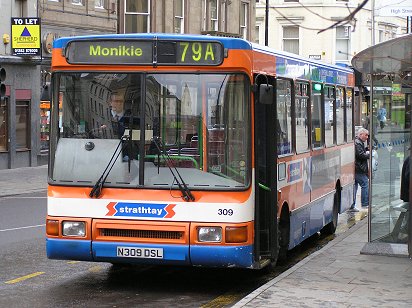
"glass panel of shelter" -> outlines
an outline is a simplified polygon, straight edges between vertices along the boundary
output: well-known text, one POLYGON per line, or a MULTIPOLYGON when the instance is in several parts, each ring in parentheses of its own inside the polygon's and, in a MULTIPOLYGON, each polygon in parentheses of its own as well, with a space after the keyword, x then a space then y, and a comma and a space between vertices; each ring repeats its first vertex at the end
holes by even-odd
POLYGON ((370 194, 371 214, 371 241, 394 243, 407 243, 408 238, 407 225, 409 202, 407 203, 402 200, 400 192, 403 165, 408 155, 410 146, 410 121, 406 120, 410 118, 411 102, 410 94, 406 94, 402 93, 401 83, 395 79, 394 81, 384 78, 379 80, 374 80, 373 91, 372 113, 371 118, 376 130, 375 138, 377 139, 378 169, 371 179, 371 190, 370 194), (380 118, 381 108, 386 108, 386 121, 379 123, 380 118))

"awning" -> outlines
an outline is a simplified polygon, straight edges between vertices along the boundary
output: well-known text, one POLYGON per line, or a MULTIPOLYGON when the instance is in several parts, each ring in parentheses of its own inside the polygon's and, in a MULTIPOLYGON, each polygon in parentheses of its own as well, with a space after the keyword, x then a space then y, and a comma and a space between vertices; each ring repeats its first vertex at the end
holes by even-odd
POLYGON ((352 58, 352 63, 353 67, 362 73, 367 74, 393 74, 404 75, 412 71, 412 34, 408 34, 370 47, 360 52, 352 58))

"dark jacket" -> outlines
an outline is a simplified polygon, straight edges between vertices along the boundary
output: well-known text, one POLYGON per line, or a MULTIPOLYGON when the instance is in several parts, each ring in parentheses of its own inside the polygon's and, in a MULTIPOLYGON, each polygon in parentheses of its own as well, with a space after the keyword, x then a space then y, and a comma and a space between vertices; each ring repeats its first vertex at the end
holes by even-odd
POLYGON ((369 174, 368 169, 368 164, 369 154, 366 153, 367 149, 365 149, 364 143, 357 136, 355 139, 355 173, 365 174, 367 175, 369 174))
POLYGON ((401 199, 405 202, 409 202, 409 193, 410 173, 410 157, 408 156, 404 162, 403 165, 402 169, 401 182, 400 199, 401 199))
MULTIPOLYGON (((124 134, 126 127, 128 127, 130 124, 131 112, 130 110, 126 110, 123 115, 119 118, 118 119, 112 118, 112 125, 114 136, 120 139, 121 139, 124 134)), ((134 121, 136 120, 135 118, 134 121)))

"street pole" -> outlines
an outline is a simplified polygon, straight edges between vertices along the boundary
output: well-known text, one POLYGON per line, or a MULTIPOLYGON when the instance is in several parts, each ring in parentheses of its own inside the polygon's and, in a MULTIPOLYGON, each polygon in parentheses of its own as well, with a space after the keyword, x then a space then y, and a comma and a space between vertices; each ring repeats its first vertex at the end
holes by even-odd
MULTIPOLYGON (((368 109, 368 114, 370 122, 370 130, 371 130, 370 134, 373 138, 375 132, 373 128, 374 126, 373 107, 374 92, 373 85, 373 75, 374 77, 373 68, 373 55, 371 60, 370 83, 370 97, 368 109)), ((368 242, 371 242, 371 231, 372 225, 371 227, 372 218, 371 220, 372 214, 372 201, 371 203, 372 195, 372 179, 370 178, 368 185, 369 196, 368 205, 369 209, 368 222, 368 242)), ((375 45, 375 6, 375 0, 371 0, 371 24, 372 22, 371 29, 371 46, 375 45)), ((370 168, 372 160, 370 156, 369 163, 370 168)), ((371 156, 372 151, 370 151, 371 156)))
MULTIPOLYGON (((410 202, 409 200, 408 220, 409 229, 408 240, 408 250, 409 258, 412 258, 412 226, 412 213, 412 207, 410 206, 410 202)), ((412 16, 408 16, 407 19, 407 33, 412 33, 412 16)), ((412 97, 411 99, 412 94, 410 94, 406 96, 407 101, 405 103, 410 106, 412 103, 412 97)), ((409 183, 409 199, 410 201, 412 196, 412 183, 410 180, 409 183)), ((409 147, 408 154, 411 159, 412 156, 412 151, 411 142, 409 142, 409 147)), ((409 123, 412 123, 412 114, 407 115, 405 112, 405 116, 409 116, 409 123)), ((412 125, 410 125, 410 136, 412 132, 412 125)), ((409 166, 411 175, 412 165, 409 166)), ((405 122, 406 124, 406 120, 405 118, 405 122)))
POLYGON ((371 0, 371 24, 372 22, 371 29, 372 33, 371 34, 371 45, 374 46, 375 44, 375 11, 375 0, 371 0))
MULTIPOLYGON (((411 205, 412 189, 412 180, 411 182, 409 178, 409 195, 408 214, 408 218, 407 216, 409 228, 407 229, 409 230, 408 235, 408 250, 409 258, 412 258, 412 209, 411 205)), ((408 154, 411 160, 412 156, 412 150, 411 143, 409 140, 409 147, 408 154)), ((412 166, 410 163, 409 166, 409 175, 411 179, 411 174, 412 166)), ((410 112, 409 115, 405 115, 409 117, 410 124, 411 122, 412 124, 412 115, 410 112)), ((410 125, 409 130, 411 135, 412 131, 412 125, 410 125)), ((411 98, 409 98, 409 102, 411 105, 411 98)))
POLYGON ((269 11, 269 0, 266 0, 265 9, 265 46, 268 46, 268 27, 269 11))

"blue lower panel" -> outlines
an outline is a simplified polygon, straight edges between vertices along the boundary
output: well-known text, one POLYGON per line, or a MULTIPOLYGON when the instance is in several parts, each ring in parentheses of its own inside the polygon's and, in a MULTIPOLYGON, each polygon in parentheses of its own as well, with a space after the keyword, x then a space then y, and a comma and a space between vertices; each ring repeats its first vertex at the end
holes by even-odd
POLYGON ((343 213, 350 208, 353 202, 353 196, 354 188, 352 183, 343 187, 342 186, 341 197, 341 204, 340 213, 343 213))
POLYGON ((314 201, 297 210, 293 211, 290 217, 290 228, 291 226, 289 248, 291 249, 298 245, 304 240, 319 231, 325 226, 332 221, 333 215, 334 194, 329 194, 320 199, 314 201))
POLYGON ((233 267, 252 268, 253 262, 253 246, 209 246, 199 245, 197 246, 191 246, 190 250, 190 254, 192 262, 192 265, 197 266, 224 267, 233 267))
POLYGON ((93 261, 91 250, 91 241, 85 240, 81 240, 57 239, 48 238, 46 241, 46 247, 47 257, 50 259, 72 260, 89 261, 93 261))
POLYGON ((216 246, 200 245, 196 246, 178 245, 169 245, 137 244, 121 242, 93 242, 85 240, 50 239, 46 239, 46 243, 47 257, 51 259, 88 261, 120 263, 153 264, 178 265, 189 265, 211 267, 230 267, 253 268, 253 246, 216 246), (117 257, 117 246, 127 247, 150 248, 163 248, 163 259, 137 258, 117 257))
POLYGON ((92 247, 94 261, 121 263, 129 263, 152 264, 165 264, 186 265, 190 265, 189 252, 189 247, 186 245, 171 245, 139 244, 120 242, 93 242, 92 247), (163 259, 139 258, 117 257, 117 246, 127 247, 144 248, 163 248, 163 259))

